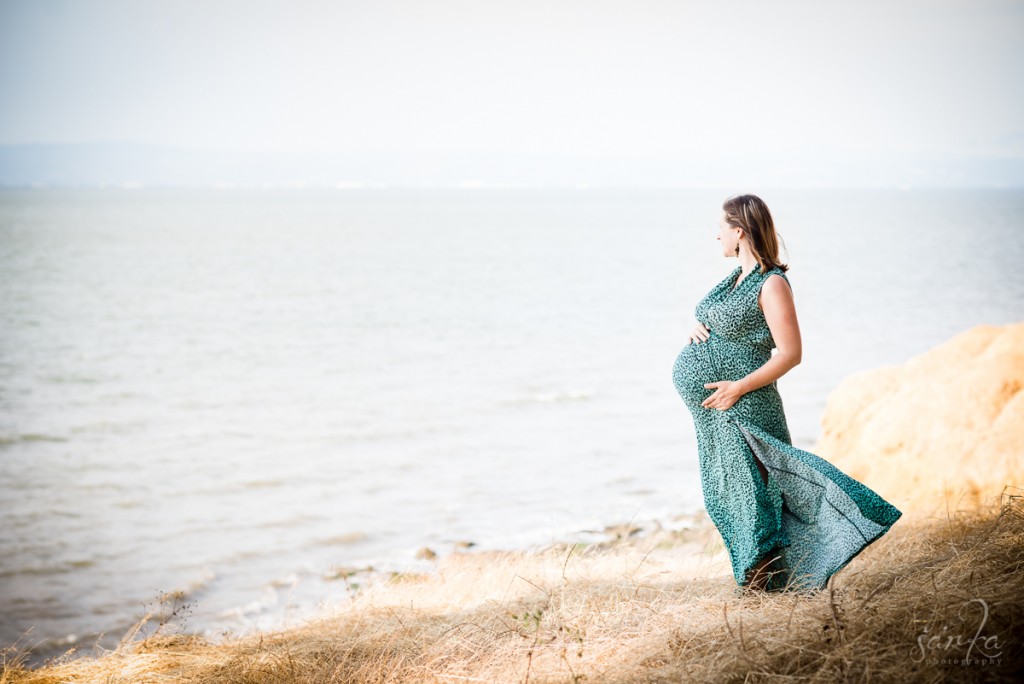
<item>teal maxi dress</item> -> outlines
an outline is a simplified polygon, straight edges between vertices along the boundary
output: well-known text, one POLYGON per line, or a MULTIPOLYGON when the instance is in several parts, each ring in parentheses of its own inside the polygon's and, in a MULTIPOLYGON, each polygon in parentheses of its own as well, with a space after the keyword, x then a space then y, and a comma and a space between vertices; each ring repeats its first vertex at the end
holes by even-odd
POLYGON ((829 578, 892 526, 902 513, 880 496, 818 456, 793 446, 776 381, 747 393, 728 409, 705 408, 700 404, 716 390, 703 384, 723 380, 737 381, 768 362, 775 344, 757 298, 761 287, 768 277, 777 273, 789 282, 782 270, 776 267, 762 273, 759 265, 735 286, 742 267, 737 267, 696 305, 696 318, 709 329, 708 341, 687 344, 675 360, 672 379, 695 422, 702 488, 706 510, 724 539, 737 583, 746 587, 748 571, 768 554, 778 558, 766 569, 773 572, 767 590, 814 591, 825 587, 829 578), (767 483, 759 470, 757 460, 766 469, 767 483))

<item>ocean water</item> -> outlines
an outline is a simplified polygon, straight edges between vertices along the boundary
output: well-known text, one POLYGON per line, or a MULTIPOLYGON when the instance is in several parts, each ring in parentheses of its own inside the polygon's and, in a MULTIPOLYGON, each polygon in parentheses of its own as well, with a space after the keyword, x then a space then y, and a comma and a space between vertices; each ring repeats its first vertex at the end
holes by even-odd
MULTIPOLYGON (((99 642, 110 648, 163 592, 180 591, 191 606, 186 628, 210 635, 281 625, 348 596, 345 581, 329 578, 339 568, 430 569, 415 553, 424 545, 443 555, 467 540, 475 549, 525 547, 561 540, 595 538, 608 523, 657 520, 669 524, 702 507, 692 420, 671 382, 671 368, 692 327, 695 303, 734 266, 715 240, 723 190, 356 190, 6 189, 0 200, 0 642, 33 646, 38 658, 99 642)), ((905 361, 973 326, 1024 319, 1024 191, 966 190, 779 190, 764 194, 785 244, 804 345, 803 362, 778 381, 795 445, 812 449, 828 394, 847 374, 905 361)))

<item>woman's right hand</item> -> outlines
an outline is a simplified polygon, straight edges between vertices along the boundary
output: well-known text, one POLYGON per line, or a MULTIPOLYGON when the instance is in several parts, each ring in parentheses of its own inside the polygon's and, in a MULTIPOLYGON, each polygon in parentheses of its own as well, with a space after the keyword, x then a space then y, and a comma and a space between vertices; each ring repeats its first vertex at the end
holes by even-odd
POLYGON ((702 323, 698 322, 690 336, 689 339, 691 343, 697 343, 706 341, 709 337, 709 328, 705 327, 702 323))

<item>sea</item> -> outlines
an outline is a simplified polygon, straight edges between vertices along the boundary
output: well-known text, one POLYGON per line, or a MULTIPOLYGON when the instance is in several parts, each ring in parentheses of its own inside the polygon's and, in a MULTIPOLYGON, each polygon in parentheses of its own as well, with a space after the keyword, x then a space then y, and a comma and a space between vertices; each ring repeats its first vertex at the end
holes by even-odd
MULTIPOLYGON (((351 597, 353 569, 421 573, 455 550, 528 549, 554 542, 602 539, 606 526, 623 523, 674 525, 703 509, 693 421, 672 383, 672 365, 693 327, 696 302, 737 265, 716 240, 722 202, 736 189, 320 188, 110 188, 0 189, 0 645, 28 649, 33 663, 69 651, 82 655, 113 647, 148 612, 173 613, 181 629, 215 638, 296 624, 351 597)), ((784 247, 803 343, 803 361, 778 381, 795 446, 813 451, 828 395, 848 375, 903 362, 973 327, 1024 320, 1024 189, 828 189, 764 191, 784 247)))

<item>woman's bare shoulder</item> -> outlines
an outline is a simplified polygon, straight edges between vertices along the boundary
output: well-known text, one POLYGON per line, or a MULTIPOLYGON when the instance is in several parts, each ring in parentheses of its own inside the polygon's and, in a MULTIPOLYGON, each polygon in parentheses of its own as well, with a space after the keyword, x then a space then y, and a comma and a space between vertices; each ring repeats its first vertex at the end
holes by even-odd
POLYGON ((762 284, 758 294, 758 306, 763 310, 762 302, 765 295, 773 301, 783 301, 788 300, 792 301, 793 297, 792 288, 787 278, 780 272, 776 272, 768 275, 762 284))

